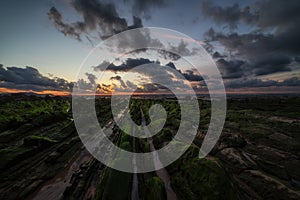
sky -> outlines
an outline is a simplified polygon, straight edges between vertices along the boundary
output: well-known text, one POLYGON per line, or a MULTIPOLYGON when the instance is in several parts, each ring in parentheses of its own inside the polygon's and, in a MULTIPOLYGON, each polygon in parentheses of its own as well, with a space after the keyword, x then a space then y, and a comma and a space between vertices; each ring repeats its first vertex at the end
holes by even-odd
MULTIPOLYGON (((171 29, 183 33, 197 41, 207 52, 212 58, 222 75, 227 93, 299 93, 300 85, 300 3, 296 0, 285 1, 281 0, 247 1, 240 1, 236 0, 222 1, 193 0, 187 1, 155 0, 150 1, 134 0, 105 1, 95 0, 66 0, 60 1, 34 0, 22 1, 13 0, 0 2, 0 93, 29 91, 39 93, 67 94, 71 91, 73 86, 79 86, 87 90, 97 89, 97 93, 109 93, 114 90, 125 91, 129 88, 144 92, 158 93, 168 91, 163 87, 152 82, 156 79, 150 77, 148 69, 142 72, 128 71, 141 64, 157 64, 166 71, 164 67, 172 68, 186 79, 185 84, 191 84, 196 92, 205 92, 206 84, 202 77, 207 74, 202 74, 193 69, 188 69, 187 64, 183 57, 175 57, 165 52, 159 52, 151 50, 124 56, 113 63, 104 71, 105 58, 95 58, 88 70, 84 72, 82 77, 77 77, 81 65, 86 56, 102 41, 119 33, 141 27, 158 27, 171 29), (99 73, 105 73, 104 77, 100 81, 99 73)), ((187 58, 197 55, 189 45, 186 38, 177 38, 173 36, 174 44, 172 48, 186 53, 187 58)), ((164 77, 169 83, 176 84, 181 81, 168 73, 164 77)), ((149 66, 152 70, 157 68, 149 66)), ((155 40, 149 38, 150 42, 155 40)))

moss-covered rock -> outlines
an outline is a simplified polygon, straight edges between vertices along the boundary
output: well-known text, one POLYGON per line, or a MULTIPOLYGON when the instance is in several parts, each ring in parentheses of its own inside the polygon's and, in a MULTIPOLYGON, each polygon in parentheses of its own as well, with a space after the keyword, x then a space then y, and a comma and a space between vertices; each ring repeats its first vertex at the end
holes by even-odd
POLYGON ((19 146, 15 147, 10 147, 3 149, 0 150, 0 158, 1 156, 0 165, 0 169, 1 169, 5 168, 8 164, 14 161, 19 159, 23 155, 31 151, 31 149, 27 147, 19 146))
POLYGON ((25 138, 24 137, 23 144, 24 146, 33 147, 31 146, 43 147, 47 147, 52 145, 58 141, 54 140, 53 140, 47 137, 38 136, 34 135, 30 136, 29 136, 25 138))
POLYGON ((162 200, 166 199, 166 194, 164 184, 162 180, 158 177, 152 177, 152 178, 147 180, 145 184, 146 184, 147 191, 147 195, 146 200, 162 200))
POLYGON ((121 200, 128 199, 129 195, 130 197, 131 179, 132 175, 129 173, 122 172, 112 169, 110 169, 108 173, 109 173, 108 177, 107 182, 105 185, 105 187, 103 195, 102 200, 121 200))
POLYGON ((215 158, 204 158, 200 159, 195 153, 195 148, 189 148, 189 150, 178 160, 168 168, 171 175, 171 183, 178 197, 181 199, 235 199, 233 191, 230 180, 223 167, 221 161, 215 158))

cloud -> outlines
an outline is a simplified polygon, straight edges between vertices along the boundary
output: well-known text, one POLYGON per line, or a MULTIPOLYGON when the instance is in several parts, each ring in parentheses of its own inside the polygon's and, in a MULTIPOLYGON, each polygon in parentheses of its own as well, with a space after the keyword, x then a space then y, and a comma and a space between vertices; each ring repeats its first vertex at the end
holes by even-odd
POLYGON ((213 53, 212 56, 214 59, 223 58, 227 56, 222 55, 217 51, 213 53))
POLYGON ((112 3, 106 3, 95 0, 71 0, 71 6, 82 16, 83 20, 78 22, 70 23, 64 22, 62 14, 53 6, 48 13, 48 17, 53 23, 57 29, 65 35, 74 37, 78 40, 81 40, 81 36, 84 35, 88 37, 91 33, 91 32, 95 32, 102 40, 107 38, 113 35, 129 29, 138 28, 143 26, 140 18, 133 16, 133 24, 129 26, 125 18, 121 18, 117 12, 116 6, 112 3))
POLYGON ((89 73, 85 73, 85 74, 90 82, 92 84, 96 84, 97 77, 93 74, 89 73))
MULTIPOLYGON (((148 59, 142 58, 137 59, 129 58, 126 61, 119 65, 110 64, 106 61, 105 61, 97 66, 93 67, 94 71, 102 71, 106 70, 114 72, 126 72, 130 70, 132 70, 136 67, 145 64, 152 64, 150 63, 156 64, 160 64, 160 62, 158 61, 152 61, 148 59), (108 66, 106 69, 104 67, 108 66)), ((202 76, 195 73, 195 72, 191 70, 187 70, 183 72, 182 71, 177 69, 174 63, 170 62, 165 65, 165 66, 169 67, 175 70, 185 77, 187 80, 192 81, 199 81, 203 80, 202 76)), ((161 65, 162 69, 158 71, 156 77, 169 79, 172 78, 165 68, 162 67, 165 67, 161 65)), ((151 72, 145 70, 145 71, 138 73, 142 73, 145 75, 149 76, 153 73, 150 71, 151 72)), ((115 80, 116 80, 117 77, 110 77, 115 80)), ((149 70, 154 70, 152 69, 147 69, 149 70)))
POLYGON ((170 51, 162 50, 164 49, 158 50, 158 53, 163 56, 164 59, 169 59, 175 61, 181 58, 182 55, 183 57, 196 55, 199 51, 199 49, 195 48, 192 49, 188 48, 188 43, 187 43, 182 40, 181 40, 178 46, 169 45, 170 51), (173 53, 174 52, 176 53, 173 53))
POLYGON ((69 24, 63 22, 63 20, 62 16, 58 10, 54 7, 53 7, 49 10, 48 14, 48 18, 52 21, 56 28, 66 36, 70 36, 73 37, 78 40, 81 41, 81 39, 80 35, 83 30, 85 25, 83 23, 79 23, 69 24))
POLYGON ((149 83, 148 84, 144 84, 142 88, 139 88, 135 91, 140 92, 144 92, 144 93, 148 92, 152 93, 150 92, 156 92, 160 89, 159 86, 160 85, 149 83))
MULTIPOLYGON (((129 72, 127 71, 135 72, 141 75, 141 76, 150 78, 151 80, 150 79, 151 84, 154 84, 162 81, 167 84, 174 84, 173 78, 174 78, 169 72, 168 74, 167 68, 164 66, 160 66, 160 63, 157 61, 152 61, 148 59, 143 58, 135 59, 129 58, 122 63, 123 64, 117 65, 112 64, 108 66, 106 70, 114 72, 129 72), (137 70, 136 66, 137 67, 141 65, 145 65, 146 64, 151 64, 147 66, 141 70, 137 70), (157 68, 156 66, 158 65, 161 67, 157 68), (152 63, 155 66, 151 66, 152 63)), ((118 80, 120 83, 123 89, 127 87, 127 83, 126 85, 119 75, 114 77, 111 77, 111 80, 118 80)), ((101 64, 94 68, 95 71, 102 71, 104 70, 103 65, 104 64, 101 64)), ((132 86, 129 82, 129 87, 132 86)))
POLYGON ((177 45, 179 46, 171 46, 171 51, 177 52, 180 53, 181 56, 188 56, 195 55, 198 51, 199 50, 195 48, 191 50, 187 47, 188 45, 187 43, 182 40, 181 40, 179 44, 177 45))
POLYGON ((159 49, 158 52, 162 58, 167 59, 165 60, 171 59, 169 60, 175 61, 181 58, 182 57, 174 53, 167 51, 163 49, 159 49))
POLYGON ((96 79, 97 81, 97 77, 94 74, 90 73, 85 73, 86 77, 86 79, 80 78, 82 79, 78 79, 76 82, 73 83, 75 87, 75 88, 80 89, 77 92, 79 91, 84 93, 85 92, 94 92, 95 89, 99 88, 99 84, 97 84, 96 79))
MULTIPOLYGON (((134 0, 132 1, 133 17, 133 24, 130 26, 125 18, 120 17, 115 4, 113 3, 107 3, 95 0, 72 0, 70 3, 71 7, 75 10, 82 19, 81 21, 67 22, 63 19, 63 15, 53 6, 49 11, 48 16, 57 29, 65 35, 72 37, 80 41, 85 37, 93 46, 100 41, 127 30, 135 29, 135 31, 128 34, 123 34, 121 38, 114 38, 108 46, 112 48, 111 51, 122 52, 129 48, 138 50, 131 53, 137 53, 148 50, 146 49, 140 49, 140 47, 157 47, 163 49, 167 47, 158 39, 153 39, 149 31, 146 29, 137 29, 143 27, 143 24, 140 16, 148 15, 148 13, 152 8, 165 6, 167 1, 163 0, 146 1, 134 0)), ((182 40, 177 46, 168 45, 170 49, 176 52, 180 52, 181 56, 186 56, 195 55, 199 51, 195 48, 191 49, 188 48, 186 43, 182 40)), ((167 59, 177 60, 181 57, 173 53, 160 50, 159 53, 167 59)))
POLYGON ((204 1, 202 4, 202 11, 205 16, 209 17, 218 24, 230 25, 231 29, 229 32, 220 31, 216 31, 212 28, 207 31, 205 36, 208 43, 219 43, 228 51, 227 55, 232 60, 240 60, 244 61, 243 70, 245 77, 250 75, 255 76, 266 75, 281 72, 291 71, 291 64, 300 54, 300 25, 300 5, 298 1, 292 0, 288 3, 277 0, 267 0, 256 3, 255 6, 246 6, 242 8, 237 4, 225 7, 214 5, 210 2, 204 1), (244 28, 243 33, 238 32, 238 24, 245 24, 251 26, 251 31, 247 33, 244 28))
POLYGON ((294 59, 295 61, 299 63, 300 61, 300 56, 296 56, 294 59))
POLYGON ((222 58, 218 60, 217 61, 216 63, 220 70, 223 78, 225 79, 238 78, 242 77, 244 74, 242 67, 245 63, 244 61, 240 60, 232 60, 228 61, 222 58))
POLYGON ((128 80, 125 82, 122 78, 121 76, 112 76, 114 77, 110 77, 110 80, 119 82, 120 84, 121 85, 112 84, 114 85, 114 89, 119 92, 129 92, 138 88, 138 86, 132 82, 128 80))
POLYGON ((276 87, 295 86, 300 86, 300 79, 297 77, 291 77, 291 78, 281 81, 269 80, 253 79, 235 80, 228 82, 226 82, 226 88, 250 88, 269 87, 276 87))
MULTIPOLYGON (((125 89, 126 87, 127 89, 127 86, 120 76, 114 76, 116 77, 111 77, 110 80, 114 80, 119 82, 121 86, 121 88, 125 89)), ((117 88, 116 84, 115 87, 116 88, 117 88)))
POLYGON ((244 22, 248 24, 251 24, 255 22, 259 18, 259 14, 256 12, 251 12, 251 10, 249 6, 245 6, 244 8, 240 8, 239 4, 235 4, 231 6, 224 7, 213 5, 212 1, 205 0, 201 2, 201 13, 205 16, 210 17, 218 24, 225 24, 229 26, 232 29, 236 28, 238 22, 244 22))
POLYGON ((127 79, 126 84, 129 88, 137 88, 137 85, 132 82, 128 80, 127 79))
POLYGON ((165 65, 173 69, 177 70, 175 64, 172 62, 170 62, 165 65))
MULTIPOLYGON (((94 87, 94 85, 89 82, 87 82, 87 81, 83 79, 81 79, 77 80, 74 84, 75 88, 79 88, 81 91, 83 93, 87 91, 92 91, 94 87)), ((77 91, 79 91, 78 89, 77 91)))
POLYGON ((263 81, 259 79, 250 79, 248 80, 243 80, 233 81, 225 83, 226 88, 239 88, 256 87, 267 87, 274 86, 278 83, 277 82, 272 80, 264 81, 263 81))
POLYGON ((186 70, 185 72, 181 72, 179 69, 179 71, 187 80, 192 81, 201 81, 203 80, 202 76, 199 75, 194 73, 194 71, 190 70, 186 70))
POLYGON ((117 75, 118 76, 111 77, 110 80, 119 82, 120 84, 121 85, 112 84, 114 85, 114 89, 119 92, 129 92, 138 88, 138 86, 132 82, 128 80, 125 83, 123 79, 122 81, 122 77, 117 75))
MULTIPOLYGON (((165 0, 153 0, 149 1, 141 0, 132 0, 132 9, 133 15, 142 17, 146 19, 150 19, 151 17, 151 11, 153 8, 157 8, 164 7, 167 5, 167 1, 165 0)), ((124 0, 125 3, 127 3, 131 0, 124 0)))
POLYGON ((177 46, 171 45, 169 45, 170 52, 162 49, 158 50, 158 52, 163 58, 167 60, 168 59, 174 61, 178 60, 179 59, 183 56, 183 57, 196 55, 199 51, 201 49, 196 48, 192 48, 192 49, 188 47, 188 43, 184 42, 182 39, 179 44, 177 46))
POLYGON ((105 93, 103 94, 111 93, 111 92, 113 88, 114 87, 110 84, 99 84, 97 87, 97 92, 98 94, 102 94, 105 93))
POLYGON ((185 70, 183 73, 181 70, 177 69, 173 62, 170 62, 165 65, 175 70, 185 77, 188 81, 202 81, 203 79, 203 77, 202 76, 197 74, 192 70, 185 70))
POLYGON ((256 26, 263 29, 277 27, 277 32, 285 31, 290 28, 294 27, 299 24, 300 16, 299 12, 300 6, 298 0, 291 0, 287 3, 281 0, 268 0, 257 2, 250 6, 244 6, 242 9, 237 3, 230 6, 225 7, 214 5, 212 1, 204 0, 201 4, 201 12, 204 16, 209 17, 218 24, 224 24, 228 25, 232 28, 237 28, 237 25, 240 23, 256 26))
POLYGON ((101 71, 106 70, 104 69, 110 65, 112 64, 108 63, 110 62, 104 61, 103 62, 98 65, 99 66, 94 66, 93 69, 95 71, 101 71))
POLYGON ((291 71, 291 70, 288 66, 290 63, 291 65, 292 60, 290 57, 283 55, 276 55, 272 56, 266 57, 265 58, 257 62, 254 67, 255 69, 255 75, 265 75, 274 73, 279 72, 291 71))
POLYGON ((126 72, 140 65, 151 63, 155 63, 155 61, 151 61, 148 59, 143 58, 137 59, 128 58, 125 62, 120 65, 117 65, 117 66, 112 63, 113 64, 110 64, 106 61, 103 62, 97 66, 93 67, 94 71, 101 71, 105 70, 105 67, 108 66, 106 69, 106 70, 114 72, 126 72))
POLYGON ((3 87, 13 89, 31 90, 35 91, 52 90, 66 91, 70 91, 73 86, 73 83, 66 80, 62 78, 58 78, 58 77, 51 78, 44 76, 36 69, 32 67, 21 68, 17 67, 10 67, 4 68, 3 65, 0 65, 0 87, 3 87))
POLYGON ((119 80, 117 81, 121 80, 121 77, 120 76, 114 76, 116 77, 111 77, 110 80, 119 80))
POLYGON ((160 40, 152 37, 148 28, 143 28, 145 29, 134 29, 136 30, 130 32, 126 32, 122 34, 122 37, 118 37, 114 38, 110 41, 109 42, 108 46, 111 47, 111 50, 117 52, 122 52, 122 53, 128 49, 129 48, 132 54, 138 54, 138 53, 147 51, 147 48, 151 47, 160 48, 164 48, 164 46, 160 40))
POLYGON ((114 84, 114 88, 119 92, 130 91, 137 88, 136 92, 152 92, 156 91, 160 92, 162 91, 166 91, 167 88, 162 85, 168 85, 174 88, 187 88, 185 82, 179 78, 178 74, 182 76, 187 80, 191 82, 196 82, 203 81, 202 76, 197 74, 194 70, 188 70, 182 71, 176 68, 175 63, 170 62, 165 65, 161 65, 159 61, 152 61, 148 59, 142 58, 132 59, 134 58, 129 58, 119 65, 110 64, 106 61, 95 67, 94 66, 94 71, 104 71, 106 66, 108 65, 106 70, 117 73, 121 72, 126 72, 131 71, 139 74, 140 80, 136 83, 134 83, 129 80, 124 81, 119 75, 114 76, 109 78, 110 80, 119 82, 121 84, 114 84), (142 70, 136 67, 146 64, 142 70))
POLYGON ((132 53, 137 53, 142 51, 146 51, 148 49, 141 49, 140 46, 149 47, 153 46, 158 47, 163 47, 163 44, 157 39, 152 38, 149 31, 146 29, 136 29, 143 27, 143 24, 141 18, 133 15, 133 24, 129 25, 126 19, 119 16, 115 4, 102 2, 95 0, 73 0, 70 4, 83 20, 70 23, 64 21, 61 13, 53 6, 48 13, 49 18, 54 24, 58 31, 62 32, 64 35, 72 37, 80 41, 84 37, 94 46, 102 40, 104 40, 116 34, 123 32, 127 30, 135 29, 137 30, 128 34, 123 34, 121 38, 115 38, 109 42, 110 51, 123 52, 129 48, 138 50, 132 53))
MULTIPOLYGON (((249 73, 255 75, 266 75, 274 73, 281 72, 290 71, 290 65, 296 52, 292 53, 286 49, 284 51, 277 40, 274 35, 258 33, 240 34, 234 33, 228 34, 220 33, 216 33, 212 28, 207 34, 212 41, 217 41, 221 43, 230 53, 233 59, 242 61, 248 65, 244 65, 243 72, 246 77, 249 73)), ((236 67, 237 73, 242 68, 236 67)), ((235 63, 228 63, 234 67, 235 67, 235 63)), ((225 62, 224 64, 220 66, 224 66, 225 62)))
POLYGON ((292 77, 290 78, 285 80, 280 83, 279 85, 284 86, 300 86, 300 79, 297 77, 292 77))

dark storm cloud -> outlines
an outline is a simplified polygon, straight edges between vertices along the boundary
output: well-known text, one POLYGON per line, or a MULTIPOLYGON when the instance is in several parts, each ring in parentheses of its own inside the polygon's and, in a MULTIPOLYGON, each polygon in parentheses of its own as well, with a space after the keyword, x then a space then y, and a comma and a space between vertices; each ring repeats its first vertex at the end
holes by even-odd
MULTIPOLYGON (((235 33, 227 33, 217 32, 213 29, 210 29, 205 35, 208 41, 213 42, 218 42, 224 46, 232 55, 236 55, 250 59, 254 61, 262 59, 262 61, 264 56, 270 56, 276 54, 291 55, 289 56, 300 54, 300 51, 296 50, 295 44, 288 45, 284 40, 282 40, 281 34, 275 35, 270 33, 254 32, 242 34, 235 33)), ((296 43, 296 44, 300 44, 300 40, 296 39, 292 41, 296 43)))
POLYGON ((127 85, 125 83, 121 78, 119 81, 121 85, 121 86, 123 89, 127 89, 127 85))
POLYGON ((143 58, 137 59, 128 58, 125 62, 120 65, 109 64, 109 63, 105 61, 99 65, 95 67, 93 67, 95 71, 101 71, 106 70, 114 72, 126 72, 140 65, 151 63, 156 63, 153 61, 151 61, 148 59, 143 58), (105 68, 108 64, 108 66, 105 70, 105 68))
MULTIPOLYGON (((136 59, 128 58, 126 61, 119 65, 109 64, 109 63, 105 61, 97 66, 92 68, 94 68, 94 71, 102 71, 106 70, 114 72, 126 72, 136 67, 144 64, 148 64, 152 63, 157 64, 161 64, 157 61, 152 61, 148 59, 142 58, 136 59), (105 68, 108 64, 108 66, 105 70, 105 68)), ((203 80, 202 76, 199 75, 194 73, 195 72, 191 70, 187 70, 183 72, 175 67, 174 63, 170 62, 165 65, 175 70, 185 77, 187 80, 192 81, 199 81, 203 80)), ((164 73, 162 74, 168 77, 169 75, 164 73)), ((111 77, 114 79, 117 77, 111 77)))
POLYGON ((249 24, 252 23, 257 20, 259 16, 257 12, 251 12, 251 10, 249 6, 245 6, 244 8, 240 8, 239 4, 235 4, 231 6, 224 7, 213 5, 212 1, 205 0, 201 2, 201 12, 204 16, 211 17, 216 23, 230 25, 228 26, 232 29, 237 27, 237 23, 242 21, 249 24))
POLYGON ((244 63, 246 62, 239 60, 232 60, 228 61, 222 58, 222 59, 217 60, 217 62, 216 63, 220 70, 224 79, 237 78, 238 78, 242 77, 244 73, 243 74, 242 65, 246 64, 244 63))
POLYGON ((85 73, 85 75, 86 75, 88 79, 91 84, 96 84, 96 81, 97 77, 93 74, 89 73, 85 73))
POLYGON ((112 3, 105 3, 95 0, 74 0, 70 3, 76 11, 83 17, 83 21, 72 23, 68 23, 64 22, 61 13, 53 6, 48 13, 49 18, 54 24, 59 31, 66 35, 72 36, 81 41, 81 35, 85 34, 85 36, 88 36, 90 32, 95 32, 99 35, 101 39, 105 39, 113 35, 129 29, 137 28, 142 27, 142 23, 141 19, 137 17, 133 17, 133 25, 128 25, 126 19, 120 17, 114 4, 112 3))
POLYGON ((105 61, 102 62, 102 63, 97 66, 94 66, 93 69, 95 71, 102 71, 106 70, 106 69, 109 65, 113 65, 114 67, 114 64, 110 64, 109 62, 105 61))
POLYGON ((115 77, 111 77, 110 80, 119 80, 117 81, 121 80, 121 77, 120 76, 113 76, 115 77))
POLYGON ((128 29, 131 29, 143 27, 142 21, 141 18, 134 16, 133 17, 133 25, 129 26, 128 25, 128 29))
POLYGON ((140 46, 149 47, 153 46, 158 47, 163 47, 163 44, 157 39, 152 38, 149 31, 145 29, 141 30, 136 28, 144 27, 141 18, 133 15, 133 24, 128 26, 127 19, 119 17, 115 4, 100 2, 96 0, 71 0, 71 5, 75 10, 84 20, 71 23, 64 22, 62 16, 56 8, 51 8, 48 14, 50 20, 53 22, 57 29, 65 35, 73 37, 80 41, 81 41, 83 36, 93 45, 99 43, 99 41, 104 40, 114 35, 127 30, 135 29, 137 30, 128 34, 123 34, 121 38, 115 38, 109 41, 108 47, 112 47, 111 51, 118 52, 123 52, 129 48, 134 49, 139 49, 132 53, 137 53, 140 51, 146 51, 146 49, 140 49, 140 46))
POLYGON ((177 47, 172 45, 169 46, 170 50, 171 51, 167 51, 163 49, 158 50, 158 52, 163 58, 167 60, 168 59, 174 61, 175 61, 179 59, 183 56, 183 57, 196 55, 199 51, 199 49, 195 48, 192 49, 188 48, 188 44, 182 40, 181 40, 177 47))
POLYGON ((137 87, 137 85, 132 82, 128 80, 126 82, 120 77, 122 76, 117 76, 119 75, 112 77, 111 76, 110 80, 118 81, 120 84, 120 86, 118 86, 114 84, 113 84, 115 89, 119 91, 119 92, 121 91, 123 92, 128 91, 132 91, 132 89, 136 89, 137 87))
POLYGON ((290 77, 292 78, 287 79, 280 83, 282 86, 300 86, 300 79, 297 77, 290 77))
POLYGON ((32 67, 21 68, 17 67, 10 67, 4 68, 3 65, 0 65, 0 87, 3 87, 13 89, 19 89, 39 91, 46 90, 63 90, 70 91, 74 84, 69 82, 64 79, 55 77, 56 78, 49 78, 44 76, 36 69, 32 67))
POLYGON ((110 3, 102 3, 101 1, 91 0, 75 0, 70 4, 72 4, 76 11, 82 15, 85 23, 87 27, 91 30, 95 30, 96 29, 98 25, 103 26, 104 26, 104 29, 110 29, 110 31, 114 30, 114 28, 118 28, 123 29, 127 27, 127 23, 125 19, 124 18, 120 18, 116 10, 116 8, 114 4, 110 3))
POLYGON ((137 85, 132 82, 128 80, 127 79, 126 84, 129 88, 137 88, 137 85))
POLYGON ((256 26, 260 28, 270 28, 277 27, 280 29, 276 31, 284 31, 288 28, 294 27, 295 25, 299 24, 300 17, 299 12, 300 6, 298 0, 289 0, 288 3, 284 1, 280 0, 267 0, 258 2, 251 6, 245 6, 241 8, 238 3, 231 6, 224 7, 215 5, 214 6, 212 1, 203 0, 201 6, 201 11, 203 15, 209 17, 217 23, 220 24, 227 24, 233 28, 237 27, 238 23, 243 23, 256 26))
MULTIPOLYGON (((248 74, 259 75, 266 75, 279 72, 290 71, 290 67, 289 66, 292 62, 293 53, 287 49, 282 49, 283 47, 277 41, 274 35, 267 35, 260 33, 239 34, 235 33, 227 34, 214 32, 212 28, 207 34, 212 41, 217 41, 221 43, 228 51, 230 56, 237 60, 243 60, 243 62, 248 64, 243 65, 243 71, 238 71, 242 69, 236 66, 234 62, 229 62, 229 66, 227 63, 218 63, 222 66, 226 66, 227 70, 232 65, 231 71, 230 69, 230 74, 234 74, 234 67, 236 71, 235 75, 239 75, 235 78, 238 78, 243 72, 246 77, 248 74)), ((216 57, 215 53, 213 57, 216 57)))
POLYGON ((136 18, 134 20, 135 25, 129 27, 125 19, 120 17, 114 4, 112 3, 104 3, 100 1, 94 0, 74 0, 72 3, 73 6, 78 13, 82 15, 85 24, 88 30, 93 31, 98 29, 96 28, 100 28, 99 35, 100 33, 101 38, 105 38, 123 31, 132 28, 142 27, 141 21, 136 18))
POLYGON ((170 59, 169 60, 175 61, 181 58, 182 57, 174 53, 161 49, 159 50, 158 51, 158 52, 162 58, 166 59, 166 60, 170 59))
POLYGON ((280 0, 266 0, 268 1, 263 1, 259 3, 258 4, 259 13, 259 17, 256 23, 257 23, 259 27, 263 28, 270 27, 277 27, 279 28, 278 32, 285 31, 286 31, 286 29, 292 28, 298 25, 300 21, 300 15, 299 13, 300 5, 298 0, 290 0, 287 2, 280 0))
POLYGON ((179 46, 170 46, 170 50, 173 52, 177 52, 176 53, 180 54, 180 56, 191 56, 197 54, 197 51, 198 53, 199 49, 195 48, 192 49, 188 48, 188 43, 187 43, 182 40, 181 40, 179 44, 177 45, 179 46))
POLYGON ((132 1, 132 11, 135 16, 139 16, 144 18, 149 19, 151 18, 151 12, 152 8, 156 8, 163 7, 167 5, 167 1, 166 0, 124 0, 125 3, 131 2, 132 1))
POLYGON ((259 79, 251 79, 249 80, 240 80, 232 81, 225 83, 226 88, 240 88, 263 87, 267 87, 274 86, 278 83, 275 81, 271 80, 267 81, 263 81, 259 79))
POLYGON ((81 92, 89 91, 93 91, 98 87, 100 86, 96 83, 97 78, 94 74, 90 73, 85 73, 86 77, 87 80, 83 79, 84 78, 79 79, 75 82, 73 83, 75 87, 80 88, 78 89, 84 90, 81 92))
MULTIPOLYGON (((114 3, 107 3, 95 0, 72 0, 70 4, 83 19, 84 20, 71 23, 64 21, 63 16, 55 7, 52 7, 48 13, 49 18, 53 23, 57 29, 65 35, 73 37, 80 41, 81 41, 84 36, 93 46, 101 40, 104 40, 114 35, 124 31, 143 27, 142 21, 139 15, 145 15, 151 8, 165 6, 165 0, 143 1, 133 0, 133 24, 129 25, 126 19, 119 16, 117 9, 114 3)), ((152 38, 149 31, 145 29, 137 29, 137 30, 128 34, 123 34, 121 40, 120 38, 116 38, 112 41, 113 45, 109 44, 108 46, 113 47, 110 51, 121 52, 129 48, 136 49, 139 49, 132 53, 138 53, 142 51, 146 51, 148 49, 140 49, 141 46, 146 47, 157 47, 162 49, 166 48, 159 39, 152 38)), ((172 51, 179 52, 181 56, 186 56, 195 55, 198 50, 196 49, 189 49, 184 41, 182 41, 176 46, 169 45, 169 47, 172 51)), ((176 60, 182 57, 173 53, 162 50, 158 52, 167 59, 176 60)))
POLYGON ((175 64, 172 62, 170 62, 165 65, 173 69, 177 70, 175 64))
POLYGON ((279 72, 291 71, 291 70, 288 66, 292 61, 290 57, 282 55, 273 55, 275 56, 267 57, 257 63, 255 63, 255 75, 265 75, 274 73, 279 72))
POLYGON ((297 62, 300 62, 300 56, 297 56, 293 59, 297 62))
POLYGON ((187 80, 192 81, 201 81, 203 80, 202 76, 195 74, 194 71, 190 70, 186 70, 185 72, 180 72, 182 71, 178 70, 187 80))
POLYGON ((131 52, 131 54, 138 54, 138 53, 147 51, 147 49, 152 47, 159 48, 164 48, 164 46, 159 39, 155 38, 152 37, 150 32, 149 29, 146 28, 142 29, 134 29, 136 30, 129 33, 127 33, 122 34, 122 37, 118 37, 108 42, 112 42, 112 45, 108 44, 108 46, 113 46, 118 49, 112 49, 113 51, 118 52, 123 52, 127 50, 129 48, 131 52))
POLYGON ((264 81, 259 79, 253 79, 237 80, 231 81, 226 83, 226 88, 251 88, 264 87, 268 87, 272 86, 276 87, 293 86, 300 86, 300 79, 297 77, 294 77, 281 81, 268 80, 264 81))
POLYGON ((124 64, 132 68, 136 67, 137 66, 149 63, 155 63, 159 64, 158 62, 152 61, 151 61, 148 59, 143 58, 137 59, 128 58, 125 62, 124 64))
POLYGON ((256 3, 255 8, 247 6, 242 8, 237 4, 227 7, 216 6, 209 2, 202 3, 202 12, 207 16, 212 18, 217 23, 231 26, 231 28, 237 28, 239 24, 243 23, 252 26, 250 33, 239 33, 239 31, 221 32, 217 32, 212 29, 206 32, 206 38, 209 43, 217 42, 224 46, 229 53, 228 54, 236 59, 243 60, 248 64, 243 66, 244 76, 249 75, 249 71, 254 76, 271 74, 279 72, 290 71, 290 64, 297 59, 294 58, 300 55, 300 11, 299 13, 300 7, 299 1, 293 0, 286 2, 278 0, 268 0, 256 3))
POLYGON ((192 82, 196 82, 203 81, 203 78, 192 70, 188 70, 182 71, 176 68, 176 66, 171 62, 167 63, 165 66, 161 65, 159 61, 152 61, 148 59, 143 58, 135 59, 129 58, 119 65, 110 64, 105 70, 105 68, 109 63, 105 61, 101 64, 93 68, 96 71, 102 71, 106 70, 111 71, 116 73, 121 72, 127 72, 130 70, 139 74, 142 79, 138 86, 144 85, 140 88, 134 83, 128 80, 124 82, 119 75, 111 77, 110 76, 110 80, 114 81, 118 81, 121 85, 113 84, 115 89, 120 92, 129 91, 133 89, 137 88, 136 92, 156 92, 154 91, 162 92, 166 91, 167 88, 162 85, 170 86, 184 89, 187 86, 181 78, 182 76, 187 80, 192 82), (144 69, 134 68, 144 64, 147 64, 144 69), (148 77, 144 79, 141 77, 148 77))
POLYGON ((212 56, 214 59, 222 58, 226 57, 220 54, 220 53, 216 51, 216 52, 213 53, 212 56))
POLYGON ((52 21, 56 28, 66 36, 70 36, 73 37, 78 40, 81 41, 80 33, 84 30, 84 24, 80 23, 70 24, 64 23, 63 20, 62 16, 59 12, 55 7, 52 7, 48 13, 48 16, 51 21, 52 21))
MULTIPOLYGON (((189 91, 189 87, 186 85, 190 85, 193 87, 202 91, 205 86, 202 76, 198 75, 194 70, 188 70, 182 71, 177 69, 173 62, 168 62, 165 66, 157 64, 152 62, 154 66, 152 67, 152 63, 148 63, 143 70, 134 69, 131 71, 139 73, 139 78, 138 85, 131 85, 132 82, 125 81, 126 87, 122 86, 122 82, 119 86, 114 84, 114 86, 117 91, 132 91, 132 89, 138 88, 134 91, 139 92, 149 92, 162 93, 171 92, 167 87, 174 88, 179 88, 183 92, 189 91), (183 81, 183 80, 187 79, 190 83, 183 81), (197 83, 197 88, 194 87, 197 83), (182 79, 182 75, 185 79, 182 79), (129 90, 127 89, 132 88, 129 90)), ((122 78, 118 76, 115 76, 110 78, 113 80, 118 80, 122 78)))

